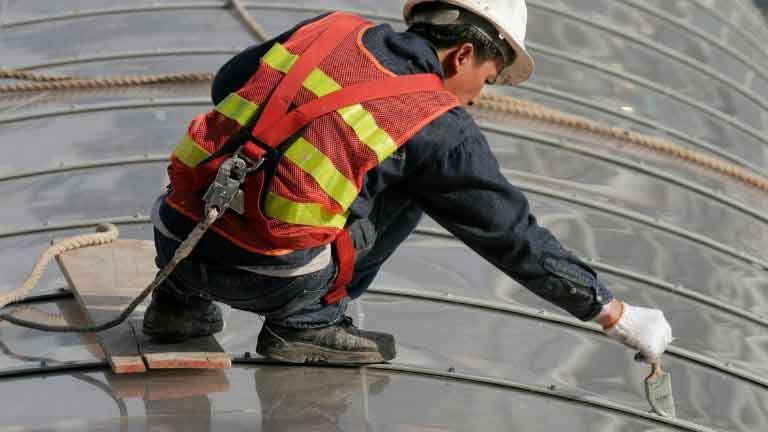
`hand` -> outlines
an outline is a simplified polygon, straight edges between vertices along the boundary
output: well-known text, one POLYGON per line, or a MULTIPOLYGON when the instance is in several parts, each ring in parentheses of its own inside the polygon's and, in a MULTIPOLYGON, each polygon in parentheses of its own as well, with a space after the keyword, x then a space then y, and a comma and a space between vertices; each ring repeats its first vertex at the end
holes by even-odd
POLYGON ((660 310, 633 306, 615 301, 606 307, 605 311, 598 316, 597 321, 602 324, 608 337, 615 340, 632 349, 638 350, 640 355, 635 357, 650 364, 658 362, 661 356, 673 339, 669 324, 660 310))

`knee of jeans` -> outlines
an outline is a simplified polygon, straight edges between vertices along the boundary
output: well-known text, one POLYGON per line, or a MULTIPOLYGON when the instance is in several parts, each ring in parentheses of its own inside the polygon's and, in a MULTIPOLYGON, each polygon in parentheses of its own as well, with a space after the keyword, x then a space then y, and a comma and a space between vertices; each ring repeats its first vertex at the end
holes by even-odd
POLYGON ((303 284, 304 288, 299 291, 298 294, 282 306, 273 311, 261 314, 266 318, 271 321, 284 319, 292 315, 299 313, 312 306, 323 304, 323 298, 330 289, 334 282, 337 270, 336 265, 332 262, 329 266, 324 269, 317 272, 297 277, 291 285, 303 284))

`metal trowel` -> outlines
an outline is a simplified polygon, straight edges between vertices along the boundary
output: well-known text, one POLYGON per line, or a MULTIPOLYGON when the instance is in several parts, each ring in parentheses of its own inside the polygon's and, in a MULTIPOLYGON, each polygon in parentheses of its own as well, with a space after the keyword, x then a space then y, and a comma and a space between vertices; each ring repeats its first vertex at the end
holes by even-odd
MULTIPOLYGON (((651 374, 644 380, 646 397, 651 407, 653 413, 666 417, 675 418, 676 416, 673 394, 672 395, 671 375, 663 370, 660 361, 652 364, 651 374)), ((639 354, 634 358, 640 362, 644 358, 639 354)))

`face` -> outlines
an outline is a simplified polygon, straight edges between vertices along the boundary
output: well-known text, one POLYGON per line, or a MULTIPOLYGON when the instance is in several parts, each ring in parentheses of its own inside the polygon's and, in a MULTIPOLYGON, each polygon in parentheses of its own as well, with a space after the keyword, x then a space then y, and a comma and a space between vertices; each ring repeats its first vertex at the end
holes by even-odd
POLYGON ((442 63, 446 78, 444 82, 446 89, 455 95, 463 105, 471 105, 486 84, 492 84, 497 78, 503 67, 502 59, 496 59, 481 61, 476 58, 473 46, 468 43, 441 53, 442 63))

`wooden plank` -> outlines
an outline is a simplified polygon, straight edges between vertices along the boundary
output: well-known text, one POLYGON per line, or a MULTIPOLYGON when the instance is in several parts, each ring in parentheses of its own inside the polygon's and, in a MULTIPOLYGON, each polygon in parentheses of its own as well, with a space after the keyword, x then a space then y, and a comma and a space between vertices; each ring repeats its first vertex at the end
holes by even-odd
MULTIPOLYGON (((231 367, 231 359, 213 336, 192 339, 179 343, 172 344, 164 343, 159 343, 142 334, 137 331, 140 350, 147 365, 151 369, 167 369, 171 368, 192 369, 226 369, 231 367)), ((141 320, 133 320, 131 324, 136 330, 141 328, 141 320)))
MULTIPOLYGON (((119 240, 110 244, 78 249, 64 253, 57 257, 59 264, 73 291, 78 302, 88 318, 90 324, 99 324, 113 319, 153 280, 153 267, 154 248, 151 242, 135 240, 119 240)), ((97 339, 103 350, 110 365, 115 373, 136 373, 146 371, 146 366, 139 350, 139 346, 134 329, 127 322, 116 327, 97 334, 97 339)))
MULTIPOLYGON (((111 244, 74 250, 60 255, 58 261, 73 290, 80 305, 92 323, 102 323, 118 316, 128 305, 153 280, 156 269, 154 263, 155 250, 152 242, 137 240, 118 240, 111 244)), ((192 369, 223 369, 231 367, 231 359, 213 337, 199 338, 176 344, 161 344, 153 341, 141 332, 141 320, 134 315, 131 319, 112 329, 99 333, 97 337, 115 373, 143 372, 149 369, 187 368, 192 369)))

